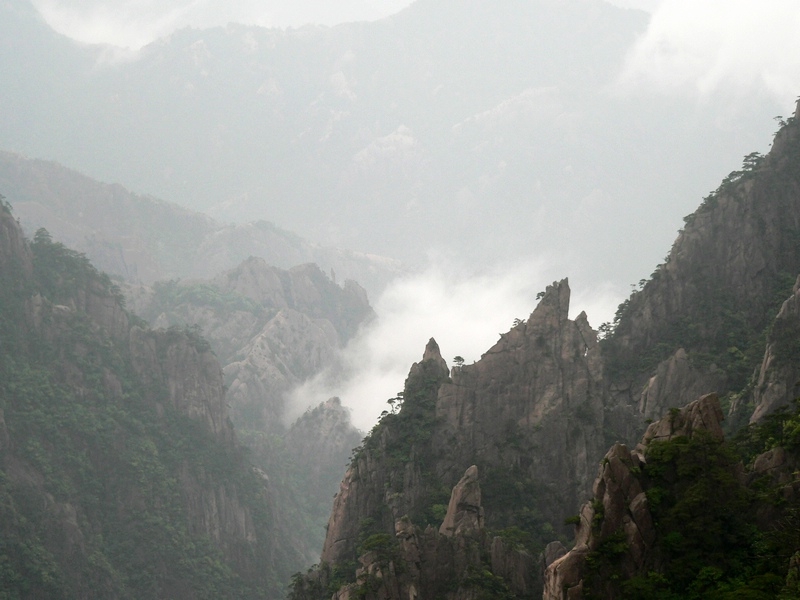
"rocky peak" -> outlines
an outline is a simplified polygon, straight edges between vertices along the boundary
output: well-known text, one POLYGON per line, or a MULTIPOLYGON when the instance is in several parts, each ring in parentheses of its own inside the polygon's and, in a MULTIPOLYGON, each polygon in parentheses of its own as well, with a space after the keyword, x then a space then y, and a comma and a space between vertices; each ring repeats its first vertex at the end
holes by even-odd
POLYGON ((583 314, 574 322, 568 318, 570 290, 566 279, 549 286, 527 321, 507 333, 473 365, 466 365, 454 373, 452 383, 446 383, 440 388, 436 411, 441 424, 435 442, 439 453, 453 457, 445 473, 453 478, 470 464, 514 471, 517 478, 529 478, 558 491, 559 500, 541 508, 553 522, 562 522, 564 506, 577 508, 588 487, 590 468, 602 455, 604 411, 603 369, 596 336, 583 314), (511 438, 519 440, 515 446, 502 442, 511 438))
POLYGON ((571 293, 568 278, 564 278, 563 280, 555 282, 546 288, 543 296, 531 315, 531 320, 554 320, 559 323, 567 319, 569 310, 571 293))
POLYGON ((449 371, 446 362, 442 357, 438 344, 433 337, 429 341, 426 345, 421 362, 413 364, 409 373, 409 377, 416 377, 421 372, 423 363, 430 369, 434 371, 437 376, 444 378, 449 377, 449 371))
POLYGON ((478 467, 474 465, 469 467, 464 475, 453 489, 445 518, 439 530, 440 534, 451 537, 466 532, 478 530, 483 527, 483 509, 481 505, 481 492, 478 480, 478 467))
POLYGON ((800 368, 797 360, 800 355, 800 346, 797 341, 800 337, 800 276, 792 289, 792 294, 782 305, 769 333, 766 348, 753 394, 753 400, 756 407, 750 419, 751 424, 757 422, 780 407, 787 405, 800 394, 800 368))
POLYGON ((691 437, 696 431, 703 431, 711 435, 713 439, 721 440, 725 437, 721 426, 724 418, 717 393, 711 393, 700 398, 680 409, 675 408, 670 410, 669 415, 649 425, 637 449, 643 455, 647 445, 654 441, 667 441, 680 436, 691 437))

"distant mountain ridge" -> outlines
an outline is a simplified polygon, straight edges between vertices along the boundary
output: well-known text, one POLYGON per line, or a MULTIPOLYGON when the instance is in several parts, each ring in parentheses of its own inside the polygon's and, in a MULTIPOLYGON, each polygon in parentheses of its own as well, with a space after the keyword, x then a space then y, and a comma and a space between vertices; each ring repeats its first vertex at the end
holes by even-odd
POLYGON ((0 148, 58 161, 103 180, 118 182, 228 221, 268 220, 319 243, 390 256, 412 263, 423 261, 431 247, 442 248, 476 264, 547 254, 570 265, 573 281, 637 280, 672 238, 666 229, 644 232, 638 227, 658 205, 659 219, 679 225, 680 217, 693 207, 688 201, 716 181, 729 163, 764 138, 765 122, 781 108, 762 98, 745 98, 732 117, 724 93, 698 105, 658 95, 637 98, 612 92, 630 46, 647 26, 647 13, 622 9, 599 0, 508 2, 501 11, 489 0, 420 0, 392 17, 375 22, 282 31, 236 25, 205 30, 184 29, 144 48, 133 62, 111 62, 109 48, 77 45, 49 30, 34 12, 8 9, 23 2, 0 4, 0 83, 4 88, 4 110, 0 117, 0 148), (624 274, 611 265, 626 265, 624 274))
POLYGON ((316 245, 265 221, 245 224, 222 224, 207 216, 152 197, 133 194, 119 185, 102 183, 52 162, 28 159, 12 153, 0 152, 0 192, 14 204, 16 216, 29 234, 44 226, 56 239, 84 253, 102 270, 132 282, 152 283, 157 280, 184 278, 211 278, 221 271, 233 268, 250 256, 264 257, 270 264, 286 269, 300 264, 313 262, 342 280, 355 279, 376 294, 392 278, 403 272, 403 268, 397 260, 316 245))

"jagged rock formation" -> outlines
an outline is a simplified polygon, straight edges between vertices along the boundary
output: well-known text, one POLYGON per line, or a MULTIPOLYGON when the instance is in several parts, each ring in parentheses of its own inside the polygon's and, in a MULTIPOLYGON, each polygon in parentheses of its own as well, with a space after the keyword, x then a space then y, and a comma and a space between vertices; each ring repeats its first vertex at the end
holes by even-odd
POLYGON ((268 265, 263 259, 251 257, 234 269, 224 272, 208 282, 195 281, 160 283, 151 288, 132 286, 133 309, 158 327, 198 325, 208 338, 223 366, 233 422, 240 428, 275 432, 283 430, 282 420, 286 394, 296 386, 334 363, 338 350, 357 332, 358 327, 374 317, 365 292, 356 282, 347 280, 342 288, 328 278, 316 265, 308 264, 285 270, 268 265))
POLYGON ((726 445, 722 428, 723 414, 716 394, 709 394, 651 424, 634 452, 619 443, 611 448, 603 459, 590 502, 584 504, 577 522, 574 548, 547 566, 543 600, 576 600, 599 597, 653 597, 655 593, 700 594, 717 590, 717 581, 726 589, 773 591, 776 598, 785 584, 781 577, 775 577, 767 584, 757 580, 765 570, 776 570, 782 574, 787 565, 766 560, 758 543, 769 545, 777 555, 791 556, 800 544, 795 533, 776 536, 774 532, 793 527, 800 499, 800 481, 796 478, 797 454, 778 447, 755 457, 746 475, 738 457, 726 445), (742 559, 761 563, 754 573, 743 572, 742 559), (753 529, 761 530, 759 542, 753 543, 753 529), (703 581, 703 573, 715 573, 714 578, 703 581), (739 578, 737 583, 727 582, 727 578, 739 578))
POLYGON ((448 377, 448 370, 440 354, 438 345, 431 339, 426 347, 422 362, 413 365, 406 381, 403 406, 397 415, 387 416, 389 422, 394 422, 400 427, 394 428, 387 426, 374 430, 362 448, 357 451, 342 481, 331 512, 320 562, 333 564, 354 558, 363 522, 368 519, 376 525, 376 531, 394 532, 394 523, 404 515, 413 516, 423 508, 420 503, 429 499, 430 491, 423 482, 423 466, 409 458, 427 451, 431 433, 430 429, 438 388, 448 377), (391 464, 385 464, 391 454, 391 464))
POLYGON ((645 489, 640 477, 648 444, 654 441, 665 441, 681 436, 690 437, 697 431, 709 432, 716 439, 722 439, 721 421, 723 417, 717 396, 713 394, 703 397, 659 421, 652 423, 635 451, 629 451, 625 445, 616 444, 608 452, 602 462, 599 473, 593 485, 592 501, 583 505, 576 528, 576 537, 573 549, 549 565, 545 573, 544 600, 576 600, 584 597, 584 578, 588 575, 587 558, 606 541, 617 535, 625 548, 617 565, 623 578, 628 579, 652 566, 656 532, 645 489))
POLYGON ((797 343, 800 339, 800 278, 798 278, 791 295, 783 304, 773 324, 768 336, 766 349, 753 393, 753 402, 755 409, 750 418, 751 423, 759 421, 764 417, 782 406, 787 406, 791 401, 800 396, 800 367, 797 360, 800 355, 800 347, 797 343))
MULTIPOLYGON (((434 340, 427 345, 422 360, 411 367, 399 413, 386 415, 358 450, 335 498, 321 559, 324 569, 337 568, 355 558, 364 536, 393 533, 396 521, 406 515, 422 527, 437 524, 441 536, 484 527, 515 532, 531 547, 544 548, 544 531, 557 528, 588 492, 588 475, 603 452, 605 415, 632 428, 633 411, 614 411, 603 388, 603 371, 596 334, 582 313, 574 322, 568 318, 570 290, 566 279, 549 287, 528 321, 519 323, 477 362, 449 370, 434 340), (443 523, 434 516, 446 506, 440 488, 456 484, 466 468, 468 474, 456 487, 443 523), (475 465, 483 474, 480 497, 471 466, 475 465)), ((527 575, 536 581, 539 561, 534 559, 527 575)), ((512 569, 504 576, 516 577, 512 569)))
POLYGON ((276 519, 268 480, 248 465, 242 457, 227 412, 221 370, 206 341, 187 330, 150 331, 124 310, 119 292, 82 257, 39 231, 32 245, 27 244, 5 204, 0 215, 0 418, 0 532, 1 588, 16 597, 177 597, 277 597, 289 571, 303 563, 293 548, 277 543, 273 536, 287 536, 276 519))
MULTIPOLYGON (((475 364, 453 369, 452 381, 440 387, 436 415, 439 423, 433 444, 438 453, 462 457, 466 461, 512 469, 520 476, 535 481, 544 497, 537 504, 549 522, 561 523, 565 506, 578 506, 588 490, 588 478, 605 446, 604 425, 607 404, 603 382, 603 368, 596 336, 583 312, 573 321, 568 319, 570 292, 567 279, 550 286, 528 320, 513 328, 475 364)), ((452 474, 442 464, 441 475, 447 480, 452 474)))
POLYGON ((531 555, 500 537, 492 537, 483 526, 480 486, 477 467, 472 465, 453 489, 444 520, 439 528, 429 525, 423 531, 405 515, 396 521, 393 534, 374 534, 364 540, 355 582, 337 588, 329 569, 324 568, 296 581, 290 597, 294 600, 306 600, 329 597, 333 600, 352 600, 359 597, 368 600, 400 600, 445 597, 455 600, 471 600, 482 597, 503 598, 508 597, 531 598, 536 586, 536 562, 531 555))

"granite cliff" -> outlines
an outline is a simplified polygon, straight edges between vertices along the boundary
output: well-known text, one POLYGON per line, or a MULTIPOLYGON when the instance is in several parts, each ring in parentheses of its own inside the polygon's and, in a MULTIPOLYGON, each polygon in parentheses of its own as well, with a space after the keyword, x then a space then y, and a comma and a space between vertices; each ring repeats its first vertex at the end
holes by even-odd
MULTIPOLYGON (((798 458, 795 435, 763 452, 764 438, 756 452, 746 452, 741 436, 735 443, 725 442, 722 426, 723 415, 717 395, 709 394, 651 424, 634 451, 619 443, 611 448, 603 460, 590 498, 576 519, 575 546, 565 555, 551 562, 546 568, 543 600, 571 600, 587 598, 794 598, 798 590, 794 564, 800 544, 796 534, 785 529, 795 527, 800 500, 800 483, 795 470, 798 458)), ((762 438, 764 431, 749 430, 751 438, 762 438)))
POLYGON ((744 388, 763 355, 765 332, 791 290, 800 269, 800 247, 797 243, 800 226, 800 127, 796 114, 778 130, 768 155, 748 154, 741 169, 730 174, 716 191, 707 196, 696 212, 684 218, 686 222, 665 261, 621 307, 603 348, 612 393, 639 407, 645 418, 657 418, 671 406, 681 406, 703 392, 735 393, 744 388))
MULTIPOLYGON (((400 409, 385 416, 357 449, 333 505, 320 567, 296 582, 306 598, 355 593, 369 581, 371 558, 364 552, 366 540, 408 530, 405 519, 429 536, 425 542, 435 546, 445 533, 431 530, 445 518, 446 493, 471 464, 481 472, 481 523, 498 538, 516 540, 535 561, 528 574, 537 582, 541 564, 547 567, 545 598, 681 598, 759 590, 791 594, 800 541, 779 536, 781 519, 795 519, 797 506, 795 413, 788 411, 797 383, 798 294, 800 211, 800 125, 796 116, 783 123, 768 156, 752 155, 690 216, 666 260, 620 308, 614 323, 601 326, 601 340, 582 315, 568 319, 569 289, 566 280, 551 285, 528 320, 520 322, 474 364, 448 369, 433 339, 408 375, 400 409), (578 526, 576 546, 567 554, 563 535, 557 542, 565 518, 578 526), (731 413, 729 429, 740 428, 751 416, 754 423, 732 441, 726 441, 722 426, 724 414, 731 413), (602 468, 594 486, 589 483, 599 460, 602 468), (653 417, 641 444, 629 451, 653 417), (771 558, 759 553, 762 542, 771 548, 771 558), (327 584, 320 589, 303 584, 322 580, 327 584)), ((366 597, 401 598, 411 588, 368 589, 366 597)), ((503 578, 504 593, 495 597, 526 597, 503 578)), ((392 579, 381 567, 381 582, 392 579)), ((457 589, 461 570, 450 589, 457 589)))
POLYGON ((364 289, 351 279, 338 286, 314 264, 300 265, 287 270, 269 265, 261 258, 250 257, 235 268, 224 272, 209 280, 157 282, 153 287, 140 285, 124 286, 134 311, 157 327, 186 326, 198 327, 209 342, 223 366, 233 421, 237 428, 274 432, 282 432, 286 394, 297 385, 333 364, 340 349, 354 336, 361 325, 375 317, 364 289))

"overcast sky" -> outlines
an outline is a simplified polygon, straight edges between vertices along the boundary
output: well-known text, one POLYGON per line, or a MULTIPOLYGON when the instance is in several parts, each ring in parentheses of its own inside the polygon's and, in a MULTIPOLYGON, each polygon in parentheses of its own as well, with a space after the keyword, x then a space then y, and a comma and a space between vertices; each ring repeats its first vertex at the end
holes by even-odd
MULTIPOLYGON (((224 3, 213 0, 32 0, 51 26, 62 33, 82 41, 96 43, 107 43, 136 49, 179 28, 189 26, 204 28, 233 22, 271 27, 298 27, 309 23, 327 25, 360 20, 374 20, 393 14, 410 4, 412 0, 340 0, 334 3, 327 0, 230 0, 224 3)), ((611 0, 619 6, 652 10, 659 4, 660 0, 611 0)))
MULTIPOLYGON (((725 84, 750 92, 754 86, 773 95, 783 104, 793 99, 800 82, 800 1, 791 0, 611 0, 616 5, 647 10, 653 14, 648 30, 631 53, 626 71, 620 81, 622 90, 645 89, 668 93, 677 92, 704 97, 725 84)), ((407 0, 236 0, 222 3, 212 0, 32 0, 48 23, 62 33, 81 41, 112 44, 136 49, 179 28, 190 26, 201 28, 235 22, 265 26, 297 27, 307 23, 330 25, 353 20, 374 20, 393 14, 411 3, 407 0)))
MULTIPOLYGON (((613 5, 648 10, 652 15, 647 30, 630 50, 624 70, 608 90, 613 94, 674 94, 699 102, 725 96, 768 95, 788 112, 800 88, 800 1, 790 0, 613 0, 613 5)), ((517 317, 526 318, 542 285, 562 275, 551 273, 545 261, 517 266, 478 278, 468 275, 453 277, 454 267, 432 269, 413 278, 395 283, 382 298, 374 299, 381 320, 351 344, 344 361, 357 366, 334 390, 321 376, 297 391, 293 415, 336 392, 354 410, 355 422, 366 430, 384 407, 384 400, 399 390, 411 361, 419 359, 428 337, 436 336, 448 361, 458 352, 470 362, 477 359, 517 317)), ((410 0, 233 0, 223 3, 212 0, 32 0, 51 26, 62 33, 84 42, 105 43, 136 49, 181 27, 203 28, 235 22, 264 26, 297 27, 307 23, 330 25, 353 20, 373 20, 393 14, 408 5, 410 0)), ((628 293, 627 287, 585 290, 575 281, 572 313, 586 309, 594 326, 611 317, 616 304, 628 293)))

